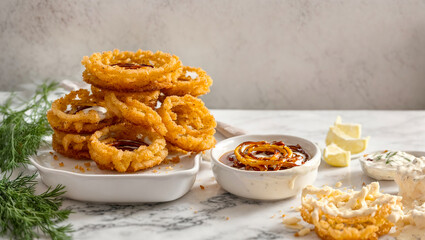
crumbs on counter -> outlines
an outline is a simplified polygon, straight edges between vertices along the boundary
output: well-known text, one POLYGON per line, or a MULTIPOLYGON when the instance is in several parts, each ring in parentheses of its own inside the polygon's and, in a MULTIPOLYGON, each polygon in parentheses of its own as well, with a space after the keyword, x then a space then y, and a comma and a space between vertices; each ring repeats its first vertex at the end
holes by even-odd
POLYGON ((336 183, 335 186, 337 188, 341 187, 342 186, 342 182, 340 181, 336 183))
POLYGON ((310 233, 311 229, 309 228, 304 228, 302 229, 298 232, 293 235, 296 237, 301 237, 306 235, 310 233))

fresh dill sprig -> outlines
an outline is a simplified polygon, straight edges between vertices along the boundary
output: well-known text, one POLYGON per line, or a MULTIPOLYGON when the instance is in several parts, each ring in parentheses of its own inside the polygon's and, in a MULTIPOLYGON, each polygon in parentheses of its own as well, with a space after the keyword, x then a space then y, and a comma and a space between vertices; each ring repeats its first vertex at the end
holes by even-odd
POLYGON ((57 83, 43 83, 36 91, 34 97, 27 102, 22 103, 14 94, 0 107, 0 114, 3 118, 0 124, 0 169, 2 172, 11 170, 21 165, 29 162, 28 157, 36 153, 43 141, 44 136, 51 134, 51 130, 46 117, 46 112, 50 107, 50 103, 48 99, 48 94, 57 88, 57 83))
POLYGON ((72 230, 70 225, 62 226, 58 226, 59 223, 68 218, 71 210, 59 210, 62 201, 60 197, 64 192, 63 189, 65 187, 59 185, 52 189, 50 188, 45 192, 39 195, 34 194, 36 182, 35 180, 36 174, 28 176, 20 175, 13 180, 9 177, 3 177, 0 181, 0 235, 6 235, 13 239, 32 239, 40 237, 39 233, 40 231, 54 239, 71 239, 68 235, 72 230))
POLYGON ((0 181, 0 236, 5 236, 11 239, 32 239, 40 237, 40 234, 48 235, 53 239, 70 239, 69 234, 72 230, 70 225, 63 226, 59 226, 59 223, 68 218, 71 211, 59 209, 62 204, 62 198, 60 197, 64 192, 64 187, 59 185, 54 188, 50 188, 43 193, 35 196, 36 174, 28 176, 20 175, 16 178, 11 178, 11 172, 16 168, 29 162, 28 157, 35 154, 42 143, 44 137, 51 134, 52 130, 49 125, 46 117, 46 113, 51 104, 48 99, 48 95, 57 88, 57 83, 45 83, 38 88, 33 98, 28 101, 24 101, 17 98, 16 95, 12 95, 4 104, 0 106, 0 118, 2 118, 0 125, 0 172, 4 173, 0 181))

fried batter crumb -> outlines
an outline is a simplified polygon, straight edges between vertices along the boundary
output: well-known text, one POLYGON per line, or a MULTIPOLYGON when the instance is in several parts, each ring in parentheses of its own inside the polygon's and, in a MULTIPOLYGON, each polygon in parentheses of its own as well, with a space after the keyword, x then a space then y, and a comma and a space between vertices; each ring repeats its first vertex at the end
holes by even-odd
POLYGON ((342 185, 342 181, 341 183, 340 181, 336 183, 335 186, 337 188, 341 187, 342 185))
POLYGON ((169 166, 167 166, 166 169, 169 170, 173 170, 173 167, 169 166))
POLYGON ((199 212, 198 211, 194 211, 195 214, 199 212))
POLYGON ((58 156, 56 155, 54 155, 53 158, 54 160, 58 160, 58 156))
POLYGON ((79 169, 81 172, 85 172, 85 169, 81 166, 80 165, 79 169))
POLYGON ((287 215, 284 214, 283 213, 281 217, 283 218, 287 215))
POLYGON ((206 188, 202 185, 200 185, 200 188, 203 190, 206 188))
POLYGON ((64 167, 64 163, 62 162, 60 162, 59 165, 60 167, 64 167))
POLYGON ((53 155, 54 154, 51 150, 49 153, 49 154, 53 155))
POLYGON ((87 162, 83 164, 87 167, 90 167, 91 165, 91 163, 87 162))
POLYGON ((226 217, 226 221, 230 219, 229 217, 226 217))
POLYGON ((310 228, 304 228, 302 229, 298 232, 293 235, 296 237, 301 237, 306 235, 311 232, 310 228))
POLYGON ((79 164, 75 165, 75 169, 79 169, 79 165, 77 165, 79 164))
POLYGON ((152 170, 153 173, 157 173, 159 171, 155 170, 152 170))
POLYGON ((91 168, 89 167, 87 167, 87 171, 91 171, 91 168))

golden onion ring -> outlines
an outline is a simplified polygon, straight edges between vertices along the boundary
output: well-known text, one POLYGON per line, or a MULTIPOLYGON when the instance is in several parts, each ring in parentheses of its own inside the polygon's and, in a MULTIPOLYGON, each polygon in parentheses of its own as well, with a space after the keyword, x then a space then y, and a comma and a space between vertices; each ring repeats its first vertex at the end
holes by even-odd
POLYGON ((168 96, 172 95, 183 96, 187 94, 197 97, 198 96, 206 94, 210 91, 209 87, 211 86, 213 82, 210 76, 208 76, 206 72, 200 68, 196 68, 187 66, 184 66, 182 74, 180 75, 175 84, 171 85, 173 86, 162 90, 163 93, 168 96), (193 78, 189 73, 195 73, 197 77, 193 78))
POLYGON ((140 126, 133 125, 125 123, 121 123, 121 124, 110 126, 96 132, 90 138, 88 146, 91 157, 96 163, 100 169, 115 170, 119 172, 133 172, 159 165, 166 157, 168 153, 167 149, 165 148, 166 142, 163 137, 151 129, 140 126), (142 145, 133 151, 120 149, 115 147, 110 144, 118 140, 123 140, 142 141, 148 145, 142 145))
POLYGON ((139 50, 137 52, 121 51, 116 49, 113 51, 109 51, 101 53, 93 53, 90 57, 86 56, 83 58, 82 63, 87 69, 83 74, 83 80, 100 88, 119 91, 134 91, 138 92, 143 91, 157 90, 171 86, 181 74, 182 70, 182 64, 178 57, 170 54, 159 51, 155 53, 139 50), (126 68, 125 65, 140 65, 141 67, 136 69, 132 68, 126 68), (143 67, 145 66, 153 66, 151 67, 143 67))
POLYGON ((52 103, 52 107, 47 114, 47 118, 51 126, 56 129, 66 132, 83 133, 91 133, 106 126, 116 123, 116 117, 112 115, 108 110, 103 117, 95 110, 89 110, 87 113, 78 109, 81 107, 91 107, 98 106, 103 107, 104 103, 95 98, 88 90, 81 89, 76 91, 72 91, 63 97, 56 100, 52 103))
POLYGON ((190 95, 186 95, 182 97, 174 96, 170 96, 165 99, 161 106, 157 111, 161 118, 167 129, 167 132, 165 136, 166 140, 180 148, 187 151, 200 152, 214 147, 216 141, 214 137, 216 122, 214 118, 201 100, 190 95))
POLYGON ((133 99, 143 103, 152 108, 154 108, 157 104, 158 98, 160 94, 159 90, 152 91, 138 92, 127 92, 113 91, 105 89, 98 88, 92 85, 91 88, 92 93, 96 98, 103 99, 107 93, 114 93, 117 98, 119 99, 123 99, 127 97, 131 97, 133 99))
POLYGON ((379 182, 374 182, 362 188, 359 192, 351 191, 345 192, 326 186, 320 189, 310 185, 303 189, 301 201, 302 205, 300 212, 303 220, 315 226, 315 231, 321 239, 341 240, 346 239, 352 240, 359 239, 377 239, 381 236, 387 234, 394 225, 389 218, 393 211, 398 212, 402 211, 401 197, 391 195, 379 192, 379 182))
POLYGON ((156 111, 151 108, 143 103, 140 102, 129 97, 124 98, 122 101, 116 97, 114 93, 110 92, 105 95, 105 104, 108 109, 116 115, 121 118, 123 118, 132 123, 136 125, 141 125, 151 127, 160 134, 164 136, 166 134, 167 130, 165 126, 162 122, 161 118, 156 111))

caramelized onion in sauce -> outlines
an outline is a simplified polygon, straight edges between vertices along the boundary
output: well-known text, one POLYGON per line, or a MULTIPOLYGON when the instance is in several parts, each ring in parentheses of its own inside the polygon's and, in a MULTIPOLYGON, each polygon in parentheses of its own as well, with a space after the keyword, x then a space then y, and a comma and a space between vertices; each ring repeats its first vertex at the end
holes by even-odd
MULTIPOLYGON (((309 159, 310 161, 310 157, 304 150, 300 145, 289 145, 287 146, 281 141, 277 142, 272 142, 271 144, 279 146, 285 146, 292 150, 292 154, 288 157, 281 157, 279 164, 267 165, 252 166, 241 163, 237 158, 234 151, 230 151, 222 155, 219 160, 221 162, 228 166, 243 170, 260 171, 274 171, 288 169, 305 164, 309 159)), ((264 159, 276 155, 276 151, 257 151, 249 154, 249 156, 254 157, 258 159, 264 159)), ((253 143, 251 142, 245 142, 248 143, 253 143)), ((257 143, 262 143, 261 141, 257 143)))

